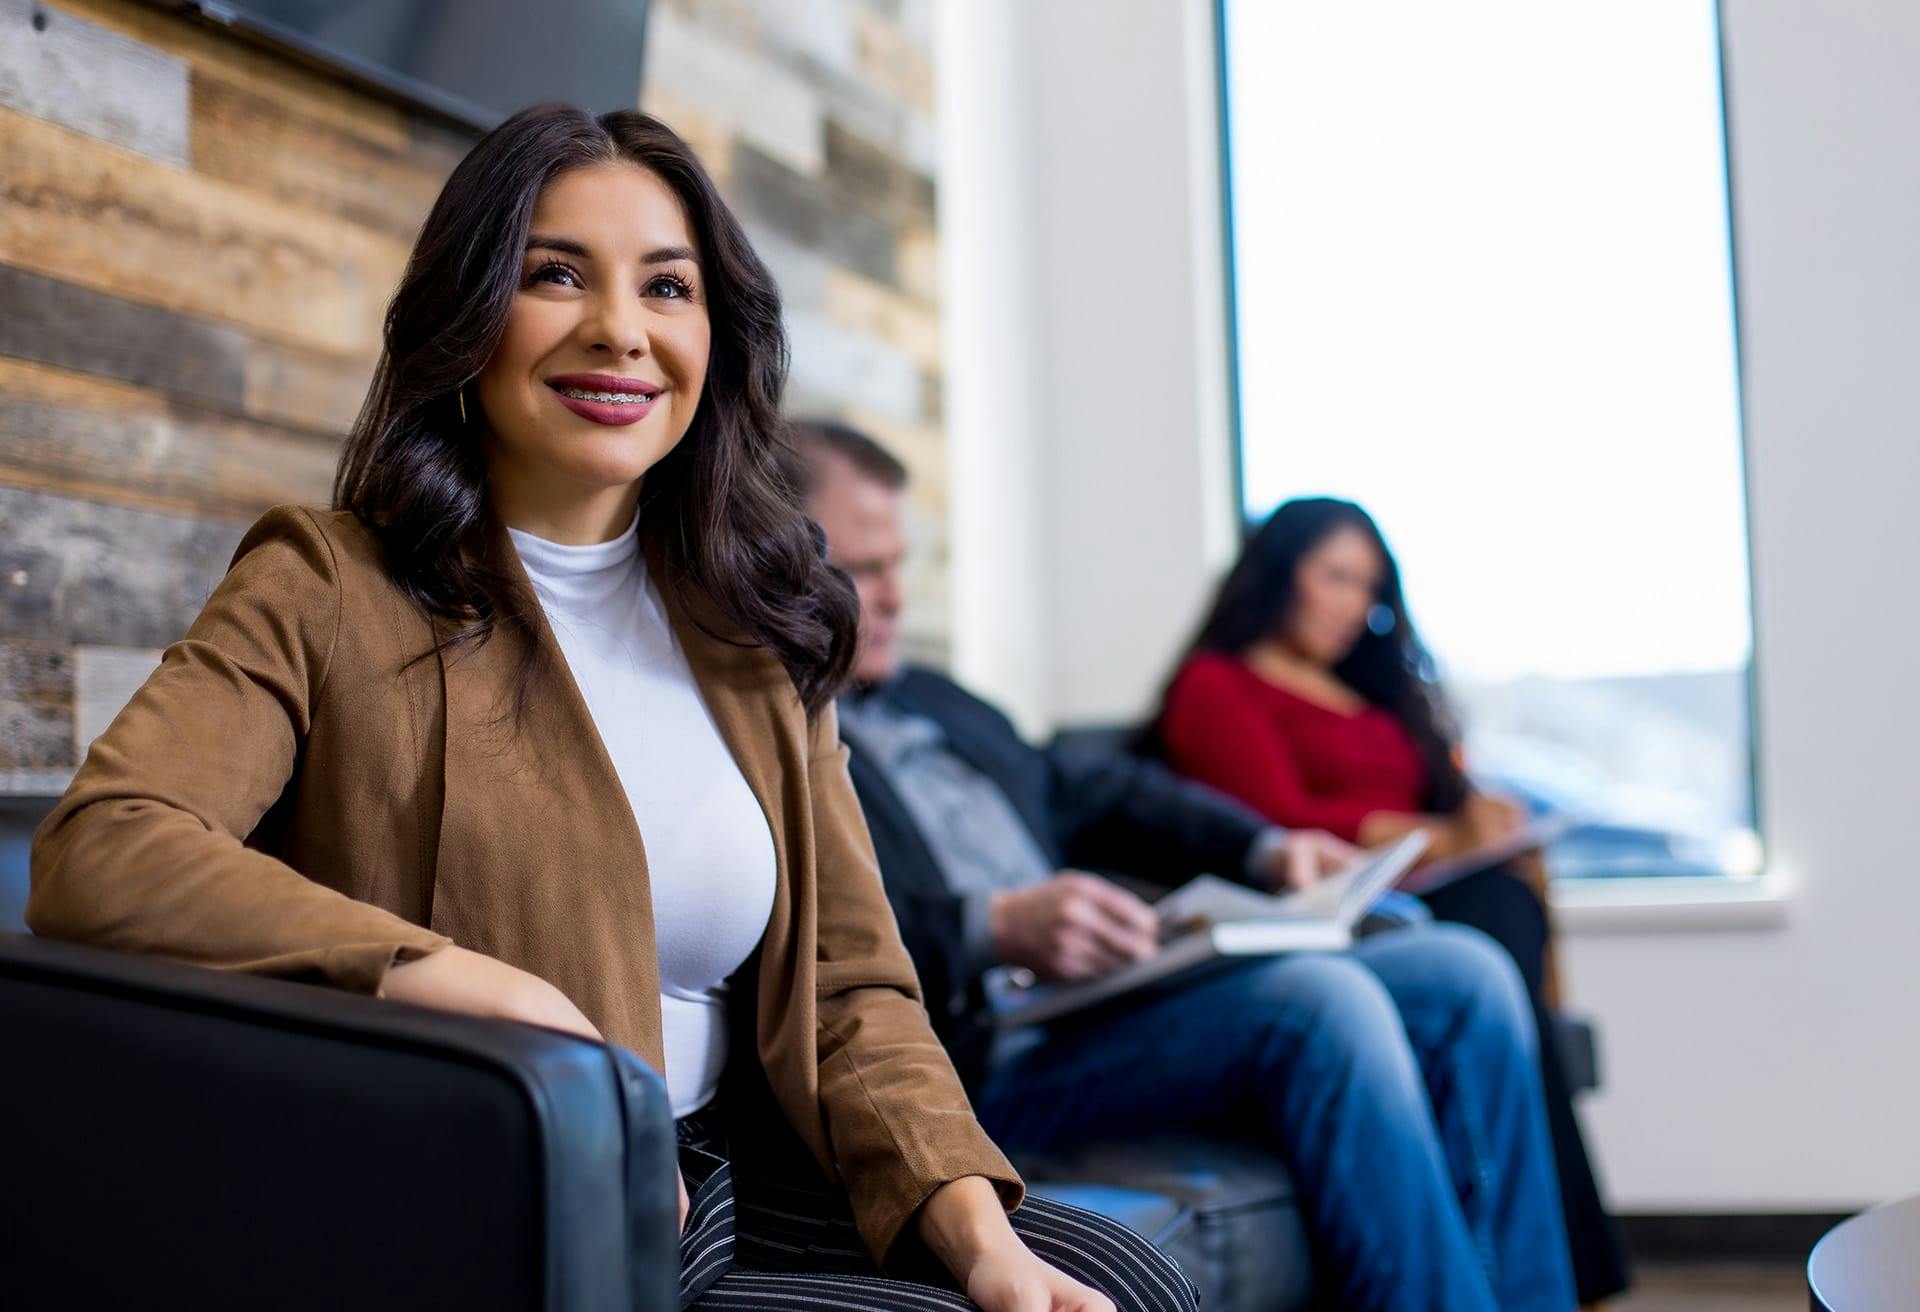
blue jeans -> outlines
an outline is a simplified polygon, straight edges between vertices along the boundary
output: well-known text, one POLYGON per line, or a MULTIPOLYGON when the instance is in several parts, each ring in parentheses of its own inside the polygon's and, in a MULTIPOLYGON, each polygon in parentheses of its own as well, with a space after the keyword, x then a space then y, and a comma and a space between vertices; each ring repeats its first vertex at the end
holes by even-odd
POLYGON ((977 1105, 989 1134, 1009 1149, 1039 1151, 1076 1141, 1161 1132, 1238 1132, 1283 1154, 1291 1163, 1319 1258, 1321 1288, 1344 1308, 1570 1312, 1575 1298, 1537 1068, 1535 1027, 1512 960, 1476 930, 1435 924, 1374 935, 1343 954, 1301 954, 1238 965, 1175 991, 1065 1027, 995 1064, 977 1105))

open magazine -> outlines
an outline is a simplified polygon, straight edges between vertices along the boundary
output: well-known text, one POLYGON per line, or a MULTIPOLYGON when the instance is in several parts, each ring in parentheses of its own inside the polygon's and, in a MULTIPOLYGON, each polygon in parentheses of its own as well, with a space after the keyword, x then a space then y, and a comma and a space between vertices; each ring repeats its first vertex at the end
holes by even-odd
POLYGON ((1413 871, 1400 881, 1399 888, 1408 893, 1427 894, 1465 877, 1504 863, 1527 853, 1547 847, 1578 826, 1581 821, 1573 815, 1562 813, 1534 818, 1507 837, 1453 857, 1436 860, 1413 871))
POLYGON ((1011 993, 997 1021, 1003 1029, 1043 1023, 1150 986, 1224 958, 1272 955, 1301 950, 1338 950, 1352 945, 1354 928, 1384 893, 1405 875, 1428 845, 1427 835, 1415 832, 1308 889, 1284 895, 1266 894, 1205 874, 1174 890, 1154 905, 1160 918, 1162 947, 1156 955, 1091 981, 1034 985, 1011 993))

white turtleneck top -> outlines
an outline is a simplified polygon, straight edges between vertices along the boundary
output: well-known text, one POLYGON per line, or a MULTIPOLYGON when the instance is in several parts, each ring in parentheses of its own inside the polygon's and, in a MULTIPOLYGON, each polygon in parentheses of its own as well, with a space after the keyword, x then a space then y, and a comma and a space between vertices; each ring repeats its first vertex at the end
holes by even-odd
POLYGON ((770 827, 702 698, 639 549, 637 520, 619 539, 581 547, 557 544, 517 530, 508 530, 622 785, 643 839, 652 894, 659 966, 667 1085, 676 1118, 696 1110, 713 1098, 727 1054, 727 977, 742 965, 764 934, 773 901, 777 873, 770 827))

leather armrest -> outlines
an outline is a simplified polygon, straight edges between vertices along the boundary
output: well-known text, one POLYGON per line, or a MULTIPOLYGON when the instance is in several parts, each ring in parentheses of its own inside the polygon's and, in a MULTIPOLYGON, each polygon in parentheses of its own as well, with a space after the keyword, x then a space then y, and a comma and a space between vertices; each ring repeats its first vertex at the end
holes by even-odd
POLYGON ((280 1309, 575 1309, 672 1307, 677 1279, 673 1123, 663 1083, 632 1054, 553 1032, 11 934, 0 934, 0 1124, 6 1127, 0 1196, 0 1302, 22 1306, 259 1306, 280 1309))

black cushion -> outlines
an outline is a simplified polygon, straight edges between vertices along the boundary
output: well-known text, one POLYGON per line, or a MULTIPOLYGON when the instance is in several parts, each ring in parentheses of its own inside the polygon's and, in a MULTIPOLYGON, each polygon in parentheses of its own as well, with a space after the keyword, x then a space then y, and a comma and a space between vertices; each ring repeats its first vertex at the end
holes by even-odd
POLYGON ((1177 1135, 1154 1135, 1118 1142, 1086 1142, 1058 1152, 1017 1155, 1015 1163, 1034 1192, 1107 1214, 1142 1231, 1181 1265, 1202 1291, 1202 1306, 1214 1312, 1285 1312, 1309 1306, 1315 1293, 1311 1246, 1290 1174, 1284 1160, 1245 1141, 1177 1135))

